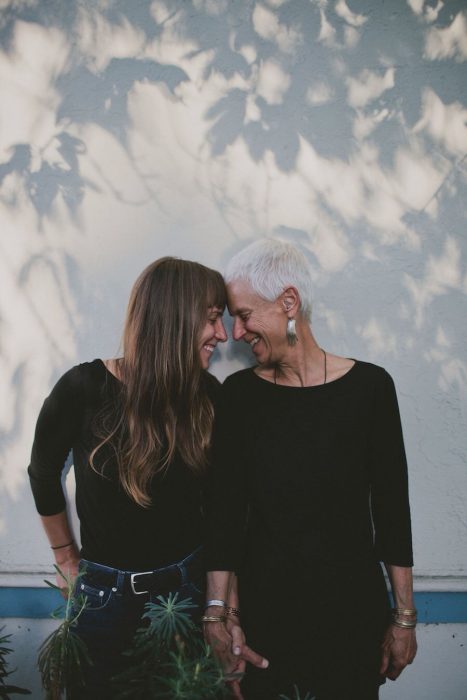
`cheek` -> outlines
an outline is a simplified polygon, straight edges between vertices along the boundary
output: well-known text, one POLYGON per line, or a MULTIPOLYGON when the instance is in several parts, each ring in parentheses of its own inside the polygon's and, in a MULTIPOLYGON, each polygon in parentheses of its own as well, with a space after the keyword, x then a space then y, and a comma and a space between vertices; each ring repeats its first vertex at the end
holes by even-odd
POLYGON ((270 324, 260 319, 247 324, 247 326, 251 326, 251 331, 257 333, 261 335, 265 338, 271 338, 277 335, 278 328, 277 330, 270 324))
POLYGON ((202 334, 201 335, 201 345, 202 345, 207 341, 213 337, 214 333, 214 328, 210 325, 208 325, 204 330, 202 334))

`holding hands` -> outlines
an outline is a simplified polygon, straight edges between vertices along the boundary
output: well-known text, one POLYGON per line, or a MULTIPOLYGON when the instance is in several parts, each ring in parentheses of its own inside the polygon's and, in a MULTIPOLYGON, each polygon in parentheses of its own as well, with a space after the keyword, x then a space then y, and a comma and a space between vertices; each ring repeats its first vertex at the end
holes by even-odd
POLYGON ((209 601, 202 619, 204 626, 204 633, 206 641, 210 646, 222 665, 226 678, 226 682, 230 685, 233 696, 239 700, 243 698, 240 687, 241 680, 245 672, 246 664, 250 663, 256 667, 265 669, 269 666, 269 661, 251 649, 246 643, 245 636, 239 622, 239 611, 235 608, 228 607, 222 600, 209 601))

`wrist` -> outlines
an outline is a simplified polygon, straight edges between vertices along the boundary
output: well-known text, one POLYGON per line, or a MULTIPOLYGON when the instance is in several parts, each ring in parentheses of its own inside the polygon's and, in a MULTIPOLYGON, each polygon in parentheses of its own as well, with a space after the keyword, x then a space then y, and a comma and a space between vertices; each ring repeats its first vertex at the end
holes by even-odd
POLYGON ((414 607, 406 608, 396 607, 391 610, 392 626, 402 629, 415 629, 417 622, 417 611, 414 607))
POLYGON ((71 560, 75 560, 79 558, 75 545, 73 543, 68 546, 54 551, 54 556, 56 564, 59 566, 71 560))
MULTIPOLYGON (((210 606, 204 609, 204 617, 223 618, 223 621, 218 623, 223 624, 226 618, 225 613, 223 608, 216 606, 210 606)), ((212 622, 211 624, 217 624, 212 622)))
POLYGON ((393 632, 393 634, 401 634, 401 636, 405 636, 408 634, 414 634, 416 631, 416 626, 410 627, 402 627, 393 622, 391 622, 391 628, 393 632))

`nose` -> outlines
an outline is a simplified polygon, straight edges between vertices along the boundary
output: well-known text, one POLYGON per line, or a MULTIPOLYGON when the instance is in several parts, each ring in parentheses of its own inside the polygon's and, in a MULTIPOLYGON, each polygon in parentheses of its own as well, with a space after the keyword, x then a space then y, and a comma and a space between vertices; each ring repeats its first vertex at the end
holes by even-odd
POLYGON ((223 322, 221 318, 218 318, 216 323, 215 330, 215 335, 219 342, 225 342, 227 339, 227 335, 223 322))
POLYGON ((244 325, 241 319, 237 317, 235 317, 232 330, 232 335, 235 340, 239 340, 244 336, 246 332, 244 326, 244 325))

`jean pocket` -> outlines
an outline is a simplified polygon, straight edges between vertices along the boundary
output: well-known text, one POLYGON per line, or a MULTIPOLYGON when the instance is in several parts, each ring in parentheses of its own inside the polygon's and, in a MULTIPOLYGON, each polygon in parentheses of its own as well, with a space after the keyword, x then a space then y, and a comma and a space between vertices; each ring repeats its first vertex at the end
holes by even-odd
POLYGON ((97 587, 87 582, 85 578, 80 578, 75 587, 75 598, 82 597, 85 601, 85 612, 97 612, 105 609, 109 607, 115 595, 115 591, 111 588, 107 587, 97 587))

